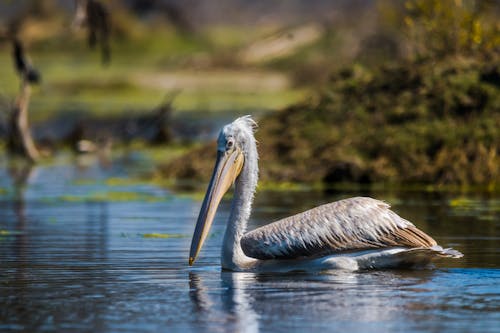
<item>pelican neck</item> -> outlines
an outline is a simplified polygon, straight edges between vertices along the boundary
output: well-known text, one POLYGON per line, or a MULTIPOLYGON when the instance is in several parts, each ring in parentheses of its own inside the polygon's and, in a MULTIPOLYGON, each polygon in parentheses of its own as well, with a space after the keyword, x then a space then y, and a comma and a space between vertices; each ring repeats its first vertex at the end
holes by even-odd
POLYGON ((240 244, 240 241, 246 230, 251 213, 252 206, 255 190, 257 185, 258 177, 257 152, 255 146, 245 152, 245 161, 241 172, 235 182, 234 196, 231 207, 231 210, 224 237, 221 256, 222 269, 239 270, 249 267, 255 259, 249 257, 244 254, 240 244))

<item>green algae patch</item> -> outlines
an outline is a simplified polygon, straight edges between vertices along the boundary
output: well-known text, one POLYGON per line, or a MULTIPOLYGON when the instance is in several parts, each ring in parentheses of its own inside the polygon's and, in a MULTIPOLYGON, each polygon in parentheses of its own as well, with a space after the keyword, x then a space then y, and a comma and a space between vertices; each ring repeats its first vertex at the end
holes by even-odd
POLYGON ((500 200, 486 200, 472 199, 463 197, 459 197, 454 199, 449 200, 449 206, 454 209, 461 210, 486 210, 494 212, 500 212, 500 200))
POLYGON ((466 210, 470 210, 478 206, 478 202, 475 200, 470 199, 466 198, 454 198, 456 199, 451 199, 449 202, 449 206, 456 209, 466 210))
POLYGON ((145 233, 147 234, 142 234, 142 237, 145 238, 166 239, 173 238, 186 238, 187 236, 182 234, 178 234, 160 233, 145 233))
MULTIPOLYGON (((177 193, 177 197, 183 199, 187 199, 197 201, 202 201, 204 198, 206 193, 201 191, 194 191, 192 192, 181 192, 177 193)), ((230 197, 230 193, 228 193, 227 196, 225 194, 225 198, 229 198, 230 197)))
POLYGON ((145 193, 126 191, 109 191, 107 192, 99 192, 93 193, 89 195, 80 196, 72 195, 66 195, 59 197, 59 201, 74 202, 126 202, 131 201, 154 202, 159 202, 165 200, 165 197, 153 195, 145 193))
POLYGON ((157 185, 164 180, 159 178, 155 179, 144 179, 132 177, 111 177, 104 180, 80 179, 73 181, 73 184, 77 186, 86 186, 99 185, 111 187, 120 187, 140 185, 157 185))
POLYGON ((308 190, 316 189, 320 185, 314 184, 307 184, 295 182, 290 182, 286 181, 280 182, 267 181, 263 181, 258 184, 257 191, 269 191, 284 192, 288 192, 292 191, 294 192, 308 190))
POLYGON ((128 178, 113 177, 105 180, 105 185, 110 186, 121 186, 132 185, 136 185, 140 183, 140 181, 134 179, 128 178))
POLYGON ((490 199, 488 200, 474 199, 462 197, 460 197, 449 200, 448 204, 452 214, 457 216, 461 216, 474 217, 480 220, 492 222, 497 221, 500 217, 500 200, 490 199))
POLYGON ((0 229, 0 240, 9 238, 13 236, 17 236, 22 234, 24 233, 20 231, 12 230, 0 229))
POLYGON ((118 191, 114 192, 109 192, 102 194, 97 195, 95 198, 99 200, 111 201, 116 202, 137 201, 154 202, 158 202, 163 200, 165 198, 145 193, 131 192, 121 192, 118 191))
MULTIPOLYGON (((68 195, 64 195, 57 198, 59 199, 52 202, 54 202, 58 201, 73 202, 83 202, 87 200, 87 198, 83 196, 68 195)), ((49 202, 49 199, 46 199, 45 202, 49 202)), ((50 200, 51 202, 53 201, 51 200, 50 200)))

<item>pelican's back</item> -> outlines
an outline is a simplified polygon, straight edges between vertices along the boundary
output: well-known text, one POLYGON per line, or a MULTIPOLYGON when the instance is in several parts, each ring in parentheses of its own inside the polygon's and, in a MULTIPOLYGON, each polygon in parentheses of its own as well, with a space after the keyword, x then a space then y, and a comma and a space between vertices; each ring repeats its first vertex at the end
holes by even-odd
POLYGON ((365 197, 356 197, 323 205, 293 216, 280 220, 247 233, 241 238, 241 245, 245 255, 259 259, 292 259, 302 257, 322 256, 334 253, 379 248, 399 247, 418 248, 429 248, 436 245, 436 241, 425 233, 417 228, 410 222, 402 218, 389 209, 389 205, 381 201, 365 197))

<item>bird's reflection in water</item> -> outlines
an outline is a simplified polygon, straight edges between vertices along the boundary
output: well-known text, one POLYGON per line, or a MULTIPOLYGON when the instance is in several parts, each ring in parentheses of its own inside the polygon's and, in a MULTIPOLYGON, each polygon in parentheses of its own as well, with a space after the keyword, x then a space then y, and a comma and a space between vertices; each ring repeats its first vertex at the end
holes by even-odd
POLYGON ((16 229, 20 236, 25 235, 24 230, 26 226, 25 201, 25 195, 26 187, 32 174, 33 174, 34 170, 33 164, 31 162, 22 160, 11 160, 8 165, 8 171, 14 191, 13 200, 13 209, 16 217, 17 223, 16 229))
POLYGON ((300 318, 305 319, 310 322, 334 323, 339 322, 351 323, 358 322, 370 323, 375 322, 385 322, 395 320, 410 316, 404 305, 408 303, 402 296, 407 288, 419 289, 419 285, 424 284, 433 275, 432 271, 366 271, 362 272, 340 271, 330 271, 319 274, 307 274, 303 273, 275 275, 259 275, 257 280, 260 285, 259 292, 255 293, 254 300, 256 312, 265 314, 273 313, 276 318, 267 318, 271 321, 278 320, 278 317, 291 318, 289 325, 301 325, 300 318))
POLYGON ((213 304, 208 294, 208 288, 204 285, 202 280, 201 275, 196 272, 189 272, 189 295, 194 307, 195 312, 200 313, 208 313, 211 311, 213 304))
POLYGON ((207 327, 214 327, 209 323, 220 322, 231 331, 238 332, 259 332, 259 317, 252 307, 252 298, 249 292, 250 286, 255 283, 255 274, 249 273, 220 272, 220 280, 215 285, 206 283, 203 278, 210 279, 204 272, 189 272, 190 298, 193 303, 194 309, 201 321, 201 324, 205 323, 207 327))
POLYGON ((243 332, 259 332, 259 317, 253 308, 253 299, 251 293, 250 295, 251 286, 255 284, 256 275, 254 273, 230 272, 221 272, 221 281, 223 288, 227 288, 227 292, 222 294, 222 303, 226 311, 234 316, 234 320, 236 331, 243 332))
POLYGON ((432 278, 434 271, 376 271, 362 272, 334 271, 318 274, 303 273, 265 274, 221 272, 220 277, 206 272, 190 272, 190 295, 199 324, 209 327, 218 322, 238 332, 254 332, 271 329, 280 321, 282 330, 286 327, 295 328, 316 322, 337 325, 341 322, 348 326, 348 323, 381 323, 393 321, 403 322, 407 320, 416 323, 419 315, 411 311, 419 305, 404 295, 426 292, 424 285, 432 278))
MULTIPOLYGON (((15 273, 12 280, 16 282, 20 290, 25 290, 29 287, 26 282, 28 257, 27 252, 29 240, 26 231, 27 226, 26 223, 25 191, 30 178, 34 170, 33 165, 31 162, 20 159, 9 160, 7 168, 14 191, 13 194, 12 207, 15 218, 14 222, 15 224, 14 230, 16 231, 15 241, 12 247, 12 255, 16 258, 15 261, 20 265, 16 265, 14 269, 15 273)), ((18 294, 21 299, 25 293, 21 292, 18 294)))
POLYGON ((24 192, 27 184, 34 170, 33 164, 28 161, 14 159, 9 161, 7 168, 9 176, 10 176, 13 187, 14 188, 15 200, 20 201, 24 201, 24 192))

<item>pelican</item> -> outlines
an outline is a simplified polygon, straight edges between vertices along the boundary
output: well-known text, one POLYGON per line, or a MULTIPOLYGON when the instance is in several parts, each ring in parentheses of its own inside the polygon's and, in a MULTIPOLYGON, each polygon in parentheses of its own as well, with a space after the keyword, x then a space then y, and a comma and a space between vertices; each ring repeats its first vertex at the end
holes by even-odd
POLYGON ((234 184, 234 194, 229 218, 224 235, 221 256, 222 270, 237 271, 270 272, 303 271, 317 271, 338 269, 355 270, 426 266, 435 259, 444 257, 459 258, 463 256, 459 251, 439 247, 435 240, 409 222, 390 210, 390 206, 384 202, 366 197, 358 197, 346 199, 323 205, 250 231, 246 231, 258 178, 258 155, 256 142, 254 135, 257 125, 250 116, 243 116, 222 128, 217 141, 217 157, 214 169, 199 215, 192 240, 189 258, 189 266, 193 265, 207 236, 219 204, 226 191, 234 184))

